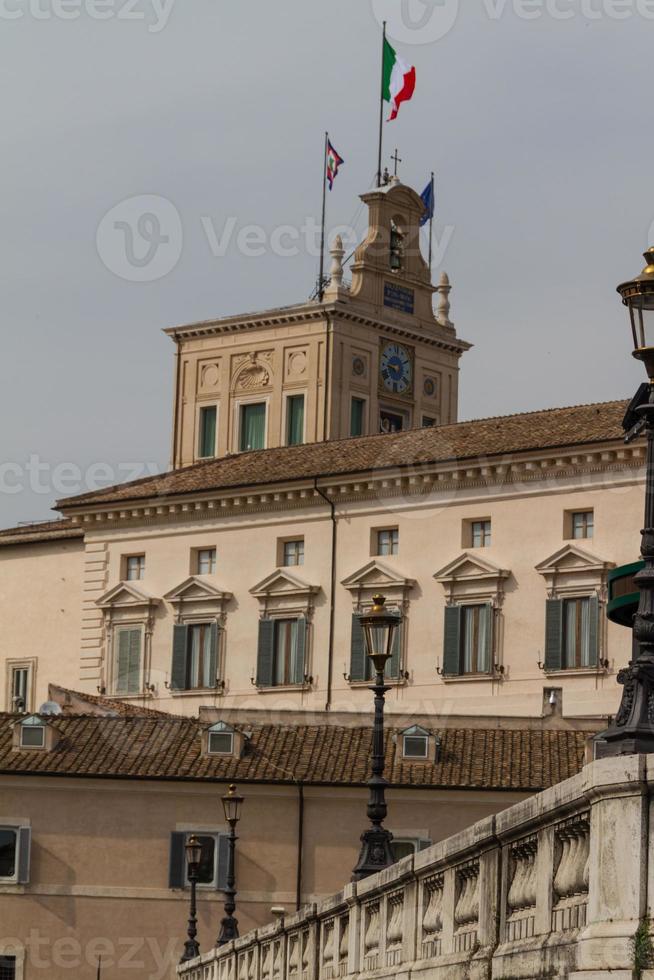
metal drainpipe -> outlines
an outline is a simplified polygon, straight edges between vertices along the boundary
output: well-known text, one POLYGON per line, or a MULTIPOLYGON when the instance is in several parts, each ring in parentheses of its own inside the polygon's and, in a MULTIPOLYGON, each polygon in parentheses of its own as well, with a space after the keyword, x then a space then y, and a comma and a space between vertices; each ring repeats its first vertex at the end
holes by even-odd
POLYGON ((296 911, 300 909, 302 897, 303 859, 304 833, 304 812, 305 808, 304 791, 303 783, 298 783, 298 820, 297 863, 296 898, 296 911))
POLYGON ((337 536, 337 524, 334 501, 319 488, 317 477, 314 477, 314 490, 329 504, 332 527, 331 564, 330 607, 328 654, 327 699, 325 707, 325 711, 330 711, 332 698, 332 684, 334 649, 335 592, 336 588, 336 558, 337 536))

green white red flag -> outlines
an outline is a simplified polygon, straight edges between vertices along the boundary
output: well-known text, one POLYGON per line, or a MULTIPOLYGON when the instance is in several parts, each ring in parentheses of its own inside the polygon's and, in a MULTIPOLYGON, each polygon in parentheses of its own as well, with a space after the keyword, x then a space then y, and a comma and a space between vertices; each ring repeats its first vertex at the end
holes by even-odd
POLYGON ((388 121, 394 120, 398 115, 400 104, 411 99, 414 93, 416 81, 415 67, 407 65, 398 55, 387 39, 384 39, 382 98, 390 103, 391 109, 388 121))

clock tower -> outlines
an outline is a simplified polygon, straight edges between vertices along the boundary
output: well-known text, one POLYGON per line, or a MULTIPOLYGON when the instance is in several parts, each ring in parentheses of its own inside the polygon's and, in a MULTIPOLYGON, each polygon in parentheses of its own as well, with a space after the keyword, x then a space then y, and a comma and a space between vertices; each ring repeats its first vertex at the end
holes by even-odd
POLYGON ((420 247, 420 223, 424 210, 420 195, 393 177, 385 185, 361 196, 369 211, 368 231, 355 253, 350 284, 344 278, 342 243, 338 237, 331 246, 331 278, 321 298, 292 306, 176 327, 166 331, 177 347, 176 382, 173 433, 173 463, 177 467, 229 453, 444 424, 457 420, 459 358, 471 346, 459 338, 449 316, 450 283, 444 272, 435 287, 420 247), (436 313, 433 293, 438 293, 436 313))

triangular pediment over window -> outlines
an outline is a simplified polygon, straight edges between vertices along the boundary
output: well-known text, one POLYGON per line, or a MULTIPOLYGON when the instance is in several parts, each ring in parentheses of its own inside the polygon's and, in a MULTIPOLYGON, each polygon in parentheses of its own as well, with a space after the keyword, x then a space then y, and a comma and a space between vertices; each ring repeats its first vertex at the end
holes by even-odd
POLYGON ((537 565, 535 569, 543 575, 554 573, 596 572, 601 573, 613 567, 615 563, 607 561, 585 551, 573 544, 568 544, 537 565))
POLYGON ((434 578, 444 587, 449 602, 466 601, 486 601, 499 605, 503 598, 503 583, 511 575, 510 571, 499 567, 480 555, 465 552, 436 572, 434 578))
POLYGON ((307 583, 283 569, 277 569, 252 588, 250 590, 251 594, 258 597, 293 595, 313 595, 320 591, 320 587, 307 583))
POLYGON ((359 590, 382 590, 395 588, 410 589, 415 586, 415 579, 408 578, 389 568, 377 560, 372 560, 342 581, 342 585, 350 591, 359 590))
POLYGON ((115 586, 96 601, 96 605, 103 609, 122 608, 128 607, 141 608, 145 606, 157 605, 161 600, 130 582, 122 582, 115 586))
POLYGON ((232 593, 222 590, 213 578, 206 576, 190 576, 177 586, 165 594, 164 598, 173 604, 183 602, 209 602, 214 601, 225 602, 232 598, 232 593))

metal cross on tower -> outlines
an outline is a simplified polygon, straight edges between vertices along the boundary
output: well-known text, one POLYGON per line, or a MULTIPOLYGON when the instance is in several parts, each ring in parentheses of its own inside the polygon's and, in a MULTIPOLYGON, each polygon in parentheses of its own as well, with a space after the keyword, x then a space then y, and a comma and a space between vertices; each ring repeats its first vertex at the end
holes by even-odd
POLYGON ((399 158, 397 147, 394 153, 390 158, 394 163, 394 176, 397 177, 398 164, 402 162, 402 158, 399 158))

